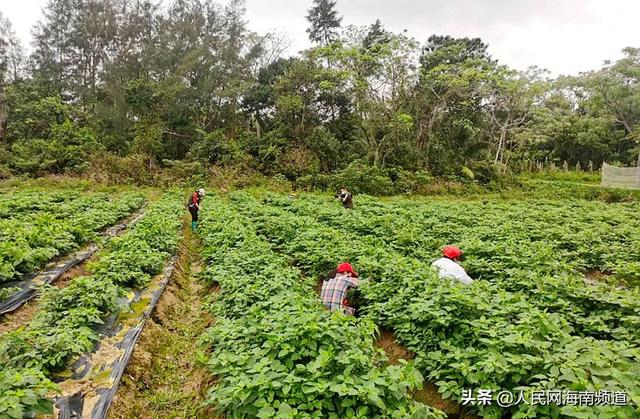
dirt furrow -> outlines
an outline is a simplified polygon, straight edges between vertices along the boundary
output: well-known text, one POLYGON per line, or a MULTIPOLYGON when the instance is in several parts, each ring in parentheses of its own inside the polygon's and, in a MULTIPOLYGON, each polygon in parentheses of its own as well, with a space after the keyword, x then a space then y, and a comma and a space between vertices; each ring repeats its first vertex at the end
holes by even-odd
POLYGON ((211 375, 197 362, 198 338, 210 324, 212 320, 203 307, 205 297, 216 290, 206 290, 198 280, 198 274, 202 268, 199 256, 199 243, 189 227, 185 225, 184 237, 179 251, 177 264, 172 278, 145 327, 139 339, 108 414, 109 418, 153 418, 164 417, 183 418, 212 417, 202 406, 206 389, 210 387, 211 375))
MULTIPOLYGON (((448 399, 443 399, 436 385, 427 381, 422 390, 415 391, 411 394, 414 400, 418 401, 441 410, 447 414, 448 418, 471 419, 476 419, 477 416, 465 410, 463 406, 459 405, 456 401, 448 399)), ((380 336, 376 342, 376 346, 383 349, 389 359, 390 364, 396 365, 400 359, 409 361, 415 358, 414 354, 398 343, 395 338, 393 332, 386 330, 381 332, 380 336)))

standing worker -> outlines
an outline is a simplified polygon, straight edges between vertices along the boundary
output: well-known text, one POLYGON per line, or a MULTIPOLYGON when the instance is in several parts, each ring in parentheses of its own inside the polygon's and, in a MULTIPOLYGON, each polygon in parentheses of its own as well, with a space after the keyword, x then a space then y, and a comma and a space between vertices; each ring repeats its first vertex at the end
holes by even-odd
POLYGON ((202 187, 192 193, 188 203, 188 208, 192 218, 192 230, 195 231, 197 227, 198 219, 198 214, 200 207, 200 203, 202 199, 205 195, 205 191, 202 187))
POLYGON ((337 196, 340 200, 345 208, 352 209, 353 209, 353 197, 351 193, 344 187, 342 187, 338 195, 337 196))
POLYGON ((443 248, 442 253, 443 257, 433 262, 432 266, 438 269, 440 278, 448 278, 457 280, 466 285, 472 284, 473 278, 469 277, 463 267, 459 263, 463 253, 457 246, 447 246, 443 248))
POLYGON ((332 310, 339 310, 350 315, 354 314, 356 308, 350 307, 346 298, 347 292, 350 288, 354 288, 359 285, 358 274, 349 263, 345 262, 338 265, 335 276, 323 281, 321 293, 322 302, 327 309, 332 310))

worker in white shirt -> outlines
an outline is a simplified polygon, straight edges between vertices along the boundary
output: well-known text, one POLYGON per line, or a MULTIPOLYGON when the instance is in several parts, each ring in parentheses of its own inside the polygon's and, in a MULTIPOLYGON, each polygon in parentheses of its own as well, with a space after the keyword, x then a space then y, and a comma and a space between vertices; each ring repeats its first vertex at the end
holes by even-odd
POLYGON ((467 285, 472 283, 473 279, 467 275, 464 269, 459 263, 461 257, 463 253, 457 246, 446 246, 442 251, 443 257, 433 262, 432 266, 438 269, 440 278, 448 278, 457 280, 467 285))

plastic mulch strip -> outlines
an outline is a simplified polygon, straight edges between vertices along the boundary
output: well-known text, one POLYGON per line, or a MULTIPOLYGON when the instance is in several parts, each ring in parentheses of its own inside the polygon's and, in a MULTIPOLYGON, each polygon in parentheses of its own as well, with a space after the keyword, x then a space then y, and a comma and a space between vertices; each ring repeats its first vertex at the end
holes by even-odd
POLYGON ((19 287, 21 290, 10 296, 0 303, 0 315, 6 314, 14 311, 37 295, 39 286, 52 283, 59 279, 66 272, 92 256, 98 249, 98 245, 92 244, 86 248, 75 253, 67 257, 61 262, 32 277, 16 282, 6 284, 5 287, 19 287))
POLYGON ((101 333, 105 335, 94 352, 79 359, 67 373, 68 379, 58 382, 62 390, 60 395, 55 397, 55 412, 60 419, 82 418, 101 419, 106 417, 108 409, 115 395, 123 374, 133 352, 136 343, 146 323, 171 278, 177 257, 173 257, 160 275, 156 276, 145 290, 131 293, 125 300, 128 304, 129 309, 109 318, 102 327, 101 333))
MULTIPOLYGON (((48 266, 45 270, 40 272, 25 279, 4 284, 0 288, 9 288, 16 287, 21 289, 0 302, 0 316, 17 310, 21 306, 36 297, 39 286, 52 284, 68 271, 74 267, 82 263, 93 255, 98 249, 97 244, 91 244, 85 248, 66 257, 60 262, 48 266)), ((124 222, 110 227, 104 231, 103 235, 107 237, 115 237, 122 233, 126 228, 136 223, 144 214, 145 202, 141 208, 124 222)))

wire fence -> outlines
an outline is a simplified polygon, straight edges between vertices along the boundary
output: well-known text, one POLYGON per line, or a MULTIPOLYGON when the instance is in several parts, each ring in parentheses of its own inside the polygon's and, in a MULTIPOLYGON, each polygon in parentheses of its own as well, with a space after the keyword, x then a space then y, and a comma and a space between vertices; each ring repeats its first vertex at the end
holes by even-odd
POLYGON ((640 189, 640 167, 620 168, 603 163, 602 170, 602 180, 601 185, 605 187, 640 189))

